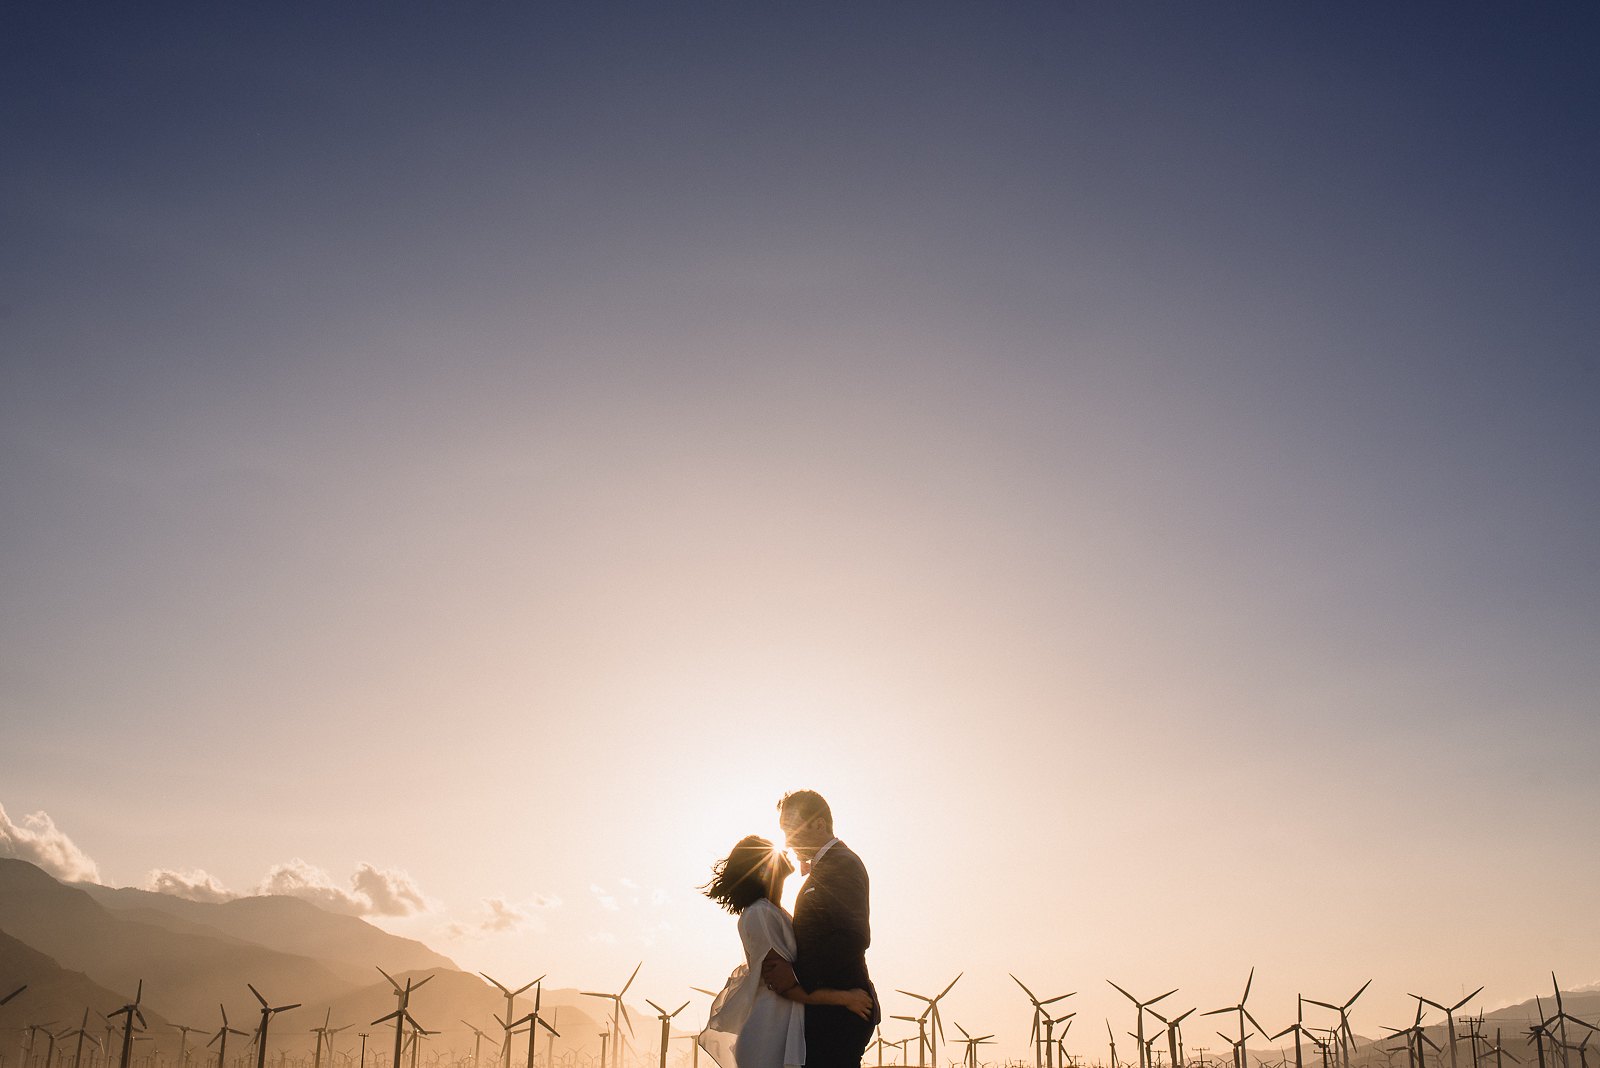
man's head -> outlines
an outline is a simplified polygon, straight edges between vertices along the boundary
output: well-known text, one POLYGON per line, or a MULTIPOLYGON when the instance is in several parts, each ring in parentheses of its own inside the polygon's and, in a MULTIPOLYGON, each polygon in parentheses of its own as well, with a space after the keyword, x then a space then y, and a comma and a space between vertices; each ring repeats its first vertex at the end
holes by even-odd
POLYGON ((812 790, 797 790, 785 794, 778 803, 779 823, 784 833, 787 846, 802 857, 809 857, 834 836, 832 816, 829 805, 820 794, 812 790))

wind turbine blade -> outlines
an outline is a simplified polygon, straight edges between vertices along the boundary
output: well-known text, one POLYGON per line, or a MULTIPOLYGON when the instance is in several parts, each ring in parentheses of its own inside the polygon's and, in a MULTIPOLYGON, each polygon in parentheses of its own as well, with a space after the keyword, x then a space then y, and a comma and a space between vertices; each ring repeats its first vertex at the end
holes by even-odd
POLYGON ((964 971, 958 974, 950 983, 937 997, 941 998, 950 992, 956 984, 964 976, 964 971))
POLYGON ((686 1001, 670 1014, 673 1017, 682 1012, 691 1002, 686 1001))
POLYGON ((626 994, 626 993, 642 967, 642 960, 640 961, 623 987, 618 993, 619 998, 626 994))
POLYGON ((368 1026, 375 1026, 393 1019, 400 1017, 402 1010, 397 1009, 389 1014, 372 1021, 368 1026))
POLYGON ((1448 1011, 1453 1012, 1465 1005, 1482 992, 1485 987, 1481 986, 1471 994, 1464 998, 1453 1006, 1448 1011))
POLYGON ((1253 981, 1254 968, 1252 965, 1244 992, 1240 1002, 1241 1006, 1247 1001, 1253 981))
POLYGON ((1009 977, 1012 978, 1028 997, 1032 1001, 1038 1005, 1038 1000, 1029 988, 1018 979, 1014 974, 1008 973, 1009 977))
POLYGON ((645 999, 647 1004, 649 1005, 659 1013, 666 1016, 666 1010, 649 999, 645 999))
POLYGON ((1347 1011, 1370 985, 1373 980, 1369 978, 1353 996, 1344 1004, 1343 1008, 1347 1011))
POLYGON ((265 998, 251 984, 247 983, 247 986, 260 1003, 263 1008, 267 1008, 268 1004, 265 998))
POLYGON ((1137 1006, 1139 1004, 1138 1000, 1117 984, 1108 979, 1107 982, 1120 993, 1127 998, 1137 1006))

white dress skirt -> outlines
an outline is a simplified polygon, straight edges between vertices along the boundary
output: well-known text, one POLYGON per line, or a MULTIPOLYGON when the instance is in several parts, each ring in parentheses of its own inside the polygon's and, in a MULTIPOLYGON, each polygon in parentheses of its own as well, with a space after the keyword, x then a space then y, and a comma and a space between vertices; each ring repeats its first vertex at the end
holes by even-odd
POLYGON ((784 910, 765 898, 744 909, 737 922, 746 960, 735 969, 712 1005, 706 1029, 699 1035, 699 1043, 721 1068, 801 1068, 805 1063, 804 1006, 770 991, 760 979, 761 964, 770 949, 792 962, 796 953, 792 920, 784 910))

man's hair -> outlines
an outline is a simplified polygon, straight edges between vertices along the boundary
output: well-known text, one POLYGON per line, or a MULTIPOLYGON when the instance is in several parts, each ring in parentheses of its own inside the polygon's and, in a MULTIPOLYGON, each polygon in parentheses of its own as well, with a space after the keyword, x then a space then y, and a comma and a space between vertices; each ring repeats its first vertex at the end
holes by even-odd
POLYGON ((830 807, 824 798, 814 790, 803 789, 786 793, 779 801, 777 807, 781 816, 793 813, 796 820, 803 824, 819 817, 823 818, 829 834, 833 834, 833 821, 830 807))

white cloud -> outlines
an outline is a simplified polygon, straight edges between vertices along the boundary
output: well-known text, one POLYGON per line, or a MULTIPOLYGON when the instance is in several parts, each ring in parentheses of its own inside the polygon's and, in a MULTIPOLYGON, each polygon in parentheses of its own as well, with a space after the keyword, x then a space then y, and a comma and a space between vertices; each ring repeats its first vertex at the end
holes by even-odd
POLYGON ((257 894, 291 896, 311 901, 330 911, 351 915, 407 916, 428 910, 428 901, 407 874, 396 870, 381 870, 362 862, 351 877, 349 890, 337 885, 328 874, 299 858, 289 861, 272 867, 256 890, 257 894))
POLYGON ((532 917, 527 911, 498 898, 486 899, 484 903, 490 916, 480 924, 480 929, 487 933, 514 931, 528 923, 532 917))
POLYGON ((389 916, 406 916, 427 910, 427 901, 407 874, 393 869, 381 871, 363 862, 352 877, 351 882, 357 896, 364 896, 371 904, 371 913, 389 916))
POLYGON ((0 805, 0 857, 23 860, 34 864, 59 880, 69 882, 98 882, 100 878, 96 864, 54 824, 49 815, 41 811, 24 816, 20 825, 12 822, 0 805))
POLYGON ((143 889, 200 902, 215 903, 232 900, 241 895, 226 889, 215 877, 200 869, 190 871, 155 869, 149 873, 143 889))
POLYGON ((604 888, 592 883, 589 889, 601 907, 609 911, 620 911, 620 906, 616 897, 604 888))

